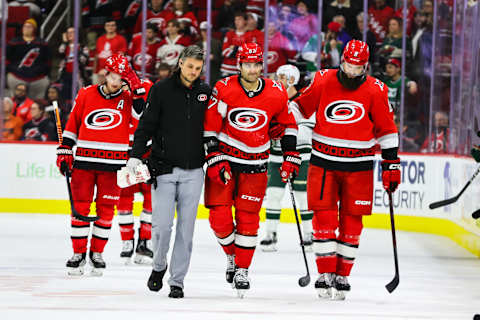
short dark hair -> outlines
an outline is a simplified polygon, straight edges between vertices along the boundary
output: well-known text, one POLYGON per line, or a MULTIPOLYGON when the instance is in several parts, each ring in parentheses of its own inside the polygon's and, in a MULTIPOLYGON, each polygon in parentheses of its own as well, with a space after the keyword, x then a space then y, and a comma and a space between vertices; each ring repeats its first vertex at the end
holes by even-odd
POLYGON ((146 25, 146 29, 151 29, 154 33, 158 33, 158 27, 156 23, 148 22, 146 25))
POLYGON ((234 14, 234 18, 238 16, 239 16, 245 19, 246 21, 248 18, 246 12, 242 11, 236 11, 234 14))

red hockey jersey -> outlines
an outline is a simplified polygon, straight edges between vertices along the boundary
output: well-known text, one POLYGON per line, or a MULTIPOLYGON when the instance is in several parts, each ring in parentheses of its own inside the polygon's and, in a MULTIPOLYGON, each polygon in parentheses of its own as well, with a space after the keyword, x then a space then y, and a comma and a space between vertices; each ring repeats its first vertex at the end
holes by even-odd
MULTIPOLYGON (((170 10, 164 10, 157 12, 155 12, 148 8, 147 12, 147 16, 146 23, 154 23, 157 25, 159 32, 158 36, 163 36, 165 30, 167 25, 167 22, 175 18, 175 14, 170 10)), ((136 33, 142 32, 142 12, 138 15, 134 30, 135 34, 136 33)))
MULTIPOLYGON (((129 58, 134 69, 140 75, 142 68, 142 42, 142 34, 140 33, 135 35, 134 35, 129 45, 127 53, 128 58, 129 58)), ((156 38, 154 43, 146 44, 145 57, 145 69, 147 77, 152 77, 155 71, 156 59, 157 51, 160 46, 160 39, 156 38)))
POLYGON ((256 91, 247 92, 241 85, 238 76, 231 76, 218 81, 213 89, 208 108, 205 114, 204 127, 204 137, 217 137, 220 143, 220 150, 227 155, 228 160, 239 165, 259 166, 265 165, 268 159, 270 146, 269 126, 272 121, 286 126, 285 135, 297 135, 297 127, 294 116, 288 109, 288 97, 285 89, 281 83, 268 79, 261 79, 261 87, 256 91))
POLYGON ((309 86, 302 90, 301 95, 294 100, 298 105, 305 118, 309 118, 316 111, 316 123, 313 131, 312 144, 312 154, 311 163, 333 170, 353 171, 368 170, 373 168, 373 161, 375 154, 375 143, 379 143, 382 149, 398 148, 398 132, 393 119, 393 110, 388 101, 388 88, 382 81, 368 75, 365 82, 356 90, 349 90, 343 87, 337 78, 337 70, 332 69, 317 71, 314 78, 309 86))
POLYGON ((132 96, 130 92, 121 90, 113 94, 107 94, 102 90, 103 86, 99 85, 93 85, 79 90, 63 135, 64 139, 64 144, 72 146, 76 143, 77 147, 74 165, 75 168, 111 171, 115 171, 125 164, 128 157, 127 153, 129 145, 129 127, 133 119, 139 120, 139 116, 132 107, 132 96))
POLYGON ((96 44, 96 50, 95 54, 98 60, 96 66, 95 73, 97 73, 104 68, 107 58, 114 54, 119 53, 125 54, 127 50, 127 44, 126 39, 122 36, 117 34, 116 36, 110 39, 107 39, 106 34, 98 38, 96 44))
MULTIPOLYGON (((132 117, 131 122, 129 128, 129 148, 130 150, 133 144, 135 130, 137 129, 139 122, 139 117, 132 117)), ((153 86, 153 82, 147 79, 141 79, 141 83, 143 88, 145 88, 146 92, 143 96, 143 99, 146 104, 147 100, 150 88, 153 86)))
POLYGON ((227 75, 232 75, 238 73, 237 64, 237 58, 233 55, 233 51, 232 47, 240 47, 244 43, 248 42, 250 38, 250 32, 244 32, 242 33, 234 31, 230 31, 226 33, 223 44, 222 51, 223 61, 221 65, 221 69, 222 74, 227 75))

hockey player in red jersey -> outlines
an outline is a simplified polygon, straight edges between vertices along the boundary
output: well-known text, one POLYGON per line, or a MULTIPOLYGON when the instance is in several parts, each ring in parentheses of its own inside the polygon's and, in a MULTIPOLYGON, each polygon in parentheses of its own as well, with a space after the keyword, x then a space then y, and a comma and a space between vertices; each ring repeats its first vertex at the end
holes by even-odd
POLYGON ((319 277, 315 284, 319 296, 323 298, 344 299, 346 292, 350 290, 347 278, 350 274, 358 248, 362 226, 362 216, 371 214, 373 190, 373 162, 375 155, 375 143, 379 144, 382 150, 382 176, 384 188, 389 192, 394 192, 400 182, 399 159, 397 155, 398 147, 398 134, 393 118, 393 110, 388 101, 388 88, 384 83, 373 77, 366 75, 369 53, 367 44, 358 40, 352 40, 347 45, 342 55, 341 68, 337 70, 319 70, 310 84, 295 101, 306 119, 316 112, 316 124, 313 130, 312 145, 312 153, 307 181, 307 193, 309 209, 314 211, 313 223, 314 235, 314 249, 319 277))
POLYGON ((259 214, 267 184, 267 165, 271 137, 281 138, 284 161, 280 169, 284 182, 297 174, 301 159, 296 149, 297 126, 293 115, 288 112, 288 98, 286 90, 280 83, 260 77, 262 71, 263 51, 256 43, 246 43, 241 46, 237 56, 240 75, 231 76, 218 81, 213 90, 208 109, 205 114, 204 129, 204 139, 207 152, 206 161, 208 165, 205 186, 205 204, 210 210, 209 221, 218 241, 227 255, 227 263, 226 280, 237 290, 240 298, 249 287, 248 271, 257 242, 257 233, 259 225, 259 214), (232 216, 232 204, 235 208, 235 221, 232 216))
MULTIPOLYGON (((134 262, 140 264, 151 263, 153 256, 153 252, 150 244, 152 223, 151 225, 152 213, 151 190, 151 185, 144 183, 139 183, 126 188, 121 189, 120 199, 117 208, 117 214, 122 244, 122 250, 119 257, 126 259, 125 263, 129 263, 135 249, 135 254, 134 262), (134 197, 135 193, 142 193, 143 197, 143 209, 140 215, 140 226, 138 230, 138 234, 137 247, 134 246, 134 228, 133 205, 134 197)), ((138 126, 138 120, 133 118, 129 127, 129 151, 133 143, 134 132, 138 126)), ((149 79, 141 79, 141 85, 145 90, 143 97, 145 103, 148 93, 153 84, 149 79)))
MULTIPOLYGON (((122 55, 113 55, 106 60, 107 75, 105 84, 95 85, 80 89, 75 101, 63 135, 63 144, 57 148, 57 165, 62 173, 71 172, 71 186, 73 198, 73 204, 77 212, 82 215, 88 216, 95 189, 96 189, 96 210, 99 220, 94 222, 90 244, 89 258, 93 267, 92 274, 101 276, 106 265, 102 257, 102 253, 107 242, 114 213, 114 206, 118 203, 121 189, 117 186, 116 171, 126 163, 129 140, 129 126, 133 119, 138 119, 143 109, 144 102, 139 95, 146 91, 140 86, 140 81, 128 64, 127 58, 122 55), (122 79, 128 82, 132 93, 123 89, 122 79), (72 149, 76 143, 75 161, 72 149)), ((86 261, 86 255, 91 223, 80 221, 72 216, 71 225, 71 236, 74 254, 67 262, 68 274, 73 275, 81 275, 86 261)))

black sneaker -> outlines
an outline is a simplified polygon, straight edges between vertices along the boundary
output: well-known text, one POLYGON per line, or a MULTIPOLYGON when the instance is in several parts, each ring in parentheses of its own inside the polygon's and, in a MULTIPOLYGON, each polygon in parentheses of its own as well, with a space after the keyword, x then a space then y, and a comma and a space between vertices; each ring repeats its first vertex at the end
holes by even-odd
POLYGON ((157 271, 153 270, 152 271, 147 283, 148 288, 152 291, 157 292, 162 288, 163 284, 163 278, 166 272, 167 268, 167 266, 165 269, 161 271, 157 271))
POLYGON ((171 290, 168 296, 170 298, 176 298, 176 299, 180 298, 184 298, 184 293, 182 288, 177 286, 171 286, 170 289, 171 290))

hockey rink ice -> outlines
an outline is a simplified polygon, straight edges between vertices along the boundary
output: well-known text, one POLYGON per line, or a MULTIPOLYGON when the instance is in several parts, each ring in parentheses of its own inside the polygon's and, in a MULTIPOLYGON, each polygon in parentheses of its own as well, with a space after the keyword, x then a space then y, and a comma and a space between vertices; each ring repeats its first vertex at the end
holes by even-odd
MULTIPOLYGON (((290 319, 472 319, 475 313, 480 313, 480 260, 447 238, 410 232, 397 232, 401 285, 390 295, 384 287, 392 278, 394 274, 391 234, 389 230, 365 229, 360 244, 359 254, 350 279, 352 290, 345 301, 325 301, 318 298, 313 287, 317 275, 312 252, 308 254, 312 279, 308 287, 300 288, 296 280, 305 273, 295 224, 280 224, 279 229, 279 251, 275 253, 256 252, 250 269, 251 289, 242 301, 224 280, 226 260, 209 227, 207 220, 198 220, 196 230, 190 271, 185 280, 185 298, 178 300, 167 298, 169 288, 164 278, 164 288, 158 293, 150 292, 146 286, 151 266, 124 265, 119 256, 121 245, 116 219, 104 255, 107 267, 103 277, 67 277, 65 263, 72 253, 69 237, 69 216, 40 214, 0 214, 0 224, 2 228, 0 235, 0 320, 41 319, 99 319, 132 320, 145 319, 172 320, 195 319, 209 320, 216 319, 290 319)), ((263 234, 263 224, 260 231, 260 239, 263 234)))

